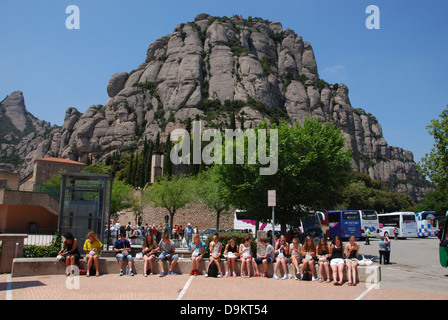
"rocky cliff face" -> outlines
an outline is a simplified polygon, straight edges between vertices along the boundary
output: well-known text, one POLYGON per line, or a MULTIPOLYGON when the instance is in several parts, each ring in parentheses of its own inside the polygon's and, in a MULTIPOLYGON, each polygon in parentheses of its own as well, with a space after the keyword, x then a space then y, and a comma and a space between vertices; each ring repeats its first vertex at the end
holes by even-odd
POLYGON ((202 119, 210 127, 225 128, 230 122, 231 113, 236 113, 237 124, 248 128, 265 119, 272 120, 286 117, 292 122, 303 122, 306 117, 320 118, 337 126, 345 133, 348 147, 353 148, 353 165, 356 170, 369 173, 370 177, 394 184, 396 191, 410 194, 414 200, 420 200, 426 189, 419 186, 423 180, 417 169, 411 152, 388 145, 383 136, 381 128, 375 117, 361 109, 351 107, 347 87, 342 84, 329 84, 319 78, 317 65, 311 45, 290 29, 283 30, 281 23, 255 19, 244 19, 238 16, 219 18, 201 14, 192 22, 178 25, 172 34, 160 38, 149 45, 145 61, 135 71, 117 73, 111 77, 107 87, 109 98, 104 105, 91 106, 83 115, 74 108, 67 109, 63 127, 51 127, 44 121, 26 119, 22 93, 14 93, 1 103, 0 122, 8 121, 21 133, 8 141, 3 137, 1 151, 15 156, 24 162, 16 163, 16 169, 25 174, 32 169, 33 160, 48 155, 83 161, 92 154, 95 159, 103 159, 116 149, 131 150, 140 147, 145 138, 154 140, 158 132, 163 138, 176 127, 184 127, 188 119, 202 119), (30 127, 30 122, 35 129, 25 135, 25 128, 30 127))

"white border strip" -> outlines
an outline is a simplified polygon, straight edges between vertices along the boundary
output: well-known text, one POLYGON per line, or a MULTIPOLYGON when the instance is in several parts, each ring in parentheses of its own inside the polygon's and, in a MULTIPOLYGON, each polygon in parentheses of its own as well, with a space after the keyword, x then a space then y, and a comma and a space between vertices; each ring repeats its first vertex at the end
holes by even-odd
POLYGON ((187 282, 182 290, 179 294, 176 300, 182 300, 182 299, 188 288, 195 276, 192 275, 187 282))

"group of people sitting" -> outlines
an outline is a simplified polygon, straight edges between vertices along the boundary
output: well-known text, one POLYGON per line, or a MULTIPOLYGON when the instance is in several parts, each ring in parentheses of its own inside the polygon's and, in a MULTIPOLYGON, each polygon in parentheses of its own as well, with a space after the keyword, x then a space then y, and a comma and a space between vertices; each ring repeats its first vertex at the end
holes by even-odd
MULTIPOLYGON (((229 240, 224 249, 216 233, 213 237, 208 247, 197 233, 188 248, 191 255, 191 270, 190 275, 198 275, 199 266, 208 248, 210 255, 204 275, 209 277, 210 267, 217 268, 217 277, 223 276, 220 262, 223 256, 227 261, 224 277, 237 277, 235 263, 238 259, 241 263, 240 276, 246 278, 252 276, 256 277, 261 276, 266 278, 269 263, 276 262, 273 278, 279 279, 278 273, 279 267, 283 269, 282 280, 290 278, 323 282, 330 282, 330 268, 335 285, 342 285, 344 277, 344 270, 347 266, 348 285, 356 285, 359 249, 359 245, 355 241, 355 237, 351 237, 348 244, 344 245, 340 237, 335 237, 329 246, 326 239, 320 239, 317 248, 311 237, 306 237, 302 245, 297 237, 289 245, 286 241, 286 237, 282 236, 276 241, 274 246, 271 245, 269 238, 261 238, 260 242, 264 249, 256 255, 252 254, 251 245, 252 237, 248 236, 237 246, 235 239, 229 240), (287 263, 293 264, 293 275, 289 276, 287 263), (319 274, 316 278, 316 263, 319 267, 319 274), (261 275, 258 265, 263 265, 263 272, 261 275)), ((153 263, 158 258, 160 277, 170 274, 175 274, 174 269, 178 261, 174 241, 170 240, 169 234, 165 234, 158 244, 151 233, 146 233, 142 249, 142 257, 144 261, 143 273, 145 277, 153 274, 153 263), (163 261, 170 261, 168 272, 164 270, 163 261)), ((87 262, 87 271, 94 265, 96 272, 96 276, 99 276, 99 253, 103 246, 94 232, 89 232, 83 247, 87 262)), ((115 243, 113 248, 120 267, 120 275, 123 275, 124 259, 128 262, 129 275, 134 275, 133 268, 133 258, 131 254, 131 244, 123 233, 115 243)), ((68 267, 78 264, 80 254, 77 248, 77 239, 67 232, 63 246, 59 254, 65 258, 68 276, 72 271, 68 267)))
MULTIPOLYGON (((218 270, 218 277, 222 277, 220 262, 222 255, 227 261, 224 277, 237 276, 235 266, 237 259, 241 262, 240 277, 250 277, 253 269, 253 277, 267 277, 268 264, 276 262, 273 278, 279 279, 278 272, 279 268, 283 268, 283 279, 290 279, 287 263, 291 263, 293 267, 293 274, 291 278, 298 280, 308 280, 330 283, 330 268, 332 272, 334 284, 339 285, 343 284, 345 266, 347 267, 348 285, 356 285, 359 249, 359 245, 355 241, 355 237, 351 237, 348 244, 344 245, 340 237, 335 237, 329 246, 326 240, 321 238, 317 247, 310 237, 306 237, 302 246, 298 238, 294 238, 291 244, 287 244, 285 236, 281 236, 273 247, 267 237, 259 240, 265 250, 255 256, 251 251, 251 237, 246 237, 239 247, 232 238, 223 249, 219 240, 216 233, 209 245, 210 258, 205 273, 207 277, 210 266, 215 263, 218 270), (316 272, 315 265, 319 265, 319 276, 315 277, 316 272), (263 264, 263 273, 259 274, 259 264, 263 264)), ((191 275, 197 275, 200 261, 206 250, 206 244, 197 236, 190 246, 192 265, 191 275)))

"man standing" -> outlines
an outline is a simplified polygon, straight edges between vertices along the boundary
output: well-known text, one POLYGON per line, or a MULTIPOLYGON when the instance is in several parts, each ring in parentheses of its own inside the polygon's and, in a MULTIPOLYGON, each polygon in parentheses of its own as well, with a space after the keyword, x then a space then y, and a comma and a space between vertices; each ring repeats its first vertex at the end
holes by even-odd
POLYGON ((132 268, 133 259, 131 253, 130 254, 131 248, 130 241, 126 238, 126 234, 122 233, 120 238, 115 242, 114 247, 114 252, 116 252, 116 259, 118 260, 120 269, 120 276, 123 276, 123 263, 124 259, 126 259, 128 263, 129 271, 129 275, 133 276, 134 274, 132 268))
POLYGON ((194 232, 192 227, 190 223, 188 223, 187 226, 184 231, 185 237, 187 243, 187 247, 189 246, 192 241, 193 233, 194 232))
POLYGON ((369 239, 371 235, 370 232, 369 228, 366 228, 366 240, 365 245, 370 245, 370 243, 369 239))
POLYGON ((129 238, 131 237, 132 233, 132 229, 131 222, 128 222, 128 226, 127 224, 125 231, 126 229, 126 237, 129 238))

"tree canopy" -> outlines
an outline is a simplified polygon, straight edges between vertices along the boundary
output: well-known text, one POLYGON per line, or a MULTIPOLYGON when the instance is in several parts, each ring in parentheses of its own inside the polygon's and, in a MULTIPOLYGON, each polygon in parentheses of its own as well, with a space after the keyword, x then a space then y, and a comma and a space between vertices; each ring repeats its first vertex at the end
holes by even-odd
MULTIPOLYGON (((278 150, 277 154, 278 168, 274 175, 260 175, 261 164, 248 164, 246 160, 244 164, 227 164, 219 165, 217 171, 226 189, 226 196, 229 202, 236 208, 244 210, 255 220, 262 221, 268 221, 271 217, 271 211, 267 203, 267 190, 276 190, 276 220, 285 228, 286 224, 292 224, 298 221, 305 213, 304 208, 321 208, 330 207, 338 202, 335 196, 337 190, 348 183, 348 174, 351 170, 351 150, 344 150, 345 142, 341 131, 329 124, 324 124, 320 120, 306 119, 303 125, 297 124, 291 127, 287 123, 273 124, 269 129, 267 123, 260 124, 255 130, 268 129, 267 142, 273 129, 278 131, 278 150)), ((245 160, 249 156, 246 149, 245 160)))
POLYGON ((448 108, 445 108, 439 116, 440 119, 431 120, 431 124, 426 127, 430 135, 434 136, 434 144, 429 154, 426 154, 424 158, 421 159, 420 166, 420 170, 422 174, 436 184, 436 187, 444 194, 448 194, 448 108))
POLYGON ((173 219, 178 209, 182 209, 189 203, 192 201, 192 193, 193 187, 191 178, 184 176, 177 177, 175 176, 164 176, 161 180, 154 182, 149 188, 145 189, 147 192, 148 201, 152 206, 160 208, 165 208, 168 212, 170 216, 170 225, 171 231, 173 226, 173 219))

